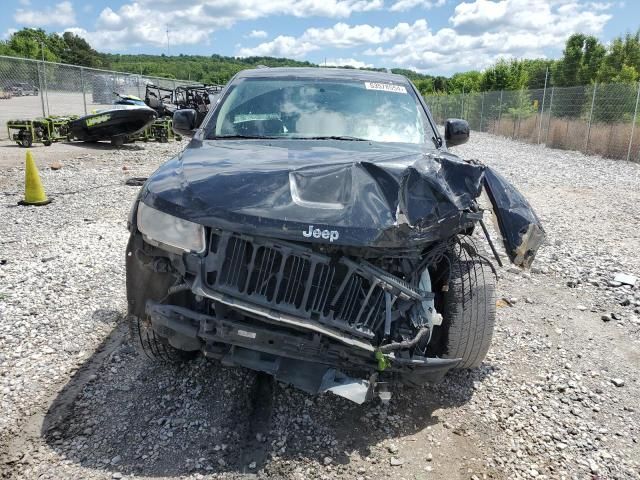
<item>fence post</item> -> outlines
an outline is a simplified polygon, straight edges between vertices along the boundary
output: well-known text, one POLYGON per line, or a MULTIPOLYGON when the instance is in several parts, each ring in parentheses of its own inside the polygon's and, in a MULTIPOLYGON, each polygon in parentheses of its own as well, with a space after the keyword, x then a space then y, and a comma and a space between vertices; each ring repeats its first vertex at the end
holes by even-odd
POLYGON ((640 97, 640 82, 638 82, 638 93, 637 91, 635 106, 630 137, 628 148, 627 159, 628 162, 630 159, 632 145, 634 134, 636 120, 637 118, 638 104, 640 97))
POLYGON ((43 117, 46 117, 44 98, 44 90, 40 71, 40 67, 41 63, 38 61, 36 61, 36 65, 38 78, 39 90, 41 102, 42 109, 42 113, 43 117))
POLYGON ((86 95, 85 89, 84 72, 84 68, 80 66, 80 72, 81 84, 83 100, 84 110, 85 115, 87 114, 86 95))
POLYGON ((481 107, 480 118, 479 131, 482 132, 483 115, 484 107, 484 100, 485 94, 483 91, 482 93, 481 107))
POLYGON ((591 127, 592 123, 593 112, 596 93, 597 87, 597 83, 594 83, 594 85, 591 105, 589 118, 587 135, 585 147, 585 153, 588 154, 588 148, 589 144, 591 127))
POLYGON ((461 101, 461 105, 460 118, 463 119, 464 119, 464 87, 462 91, 461 101))
POLYGON ((548 140, 552 115, 553 100, 554 96, 555 87, 552 87, 549 108, 549 118, 547 124, 547 129, 545 139, 545 146, 548 146, 548 140))
MULTIPOLYGON (((500 91, 499 108, 497 123, 497 127, 500 128, 502 110, 503 90, 500 91)), ((496 128, 494 126, 494 135, 495 133, 496 128)))
POLYGON ((46 64, 43 60, 42 65, 43 67, 44 91, 46 102, 47 115, 46 116, 50 115, 50 110, 48 98, 48 88, 47 77, 46 64))
POLYGON ((548 66, 545 73, 545 79, 543 93, 543 97, 540 114, 539 124, 538 135, 537 144, 541 143, 540 142, 542 124, 544 111, 544 107, 546 94, 547 83, 548 73, 548 66))

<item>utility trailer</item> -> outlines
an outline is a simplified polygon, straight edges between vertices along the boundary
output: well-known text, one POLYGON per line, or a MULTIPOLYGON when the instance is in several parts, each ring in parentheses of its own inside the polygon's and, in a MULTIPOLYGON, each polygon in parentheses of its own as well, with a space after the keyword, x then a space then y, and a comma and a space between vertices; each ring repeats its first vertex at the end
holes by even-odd
POLYGON ((156 120, 142 132, 134 137, 133 140, 146 142, 155 141, 162 143, 166 143, 171 140, 180 141, 182 136, 173 132, 173 123, 171 117, 164 117, 156 120))
POLYGON ((30 120, 11 120, 7 121, 7 130, 9 138, 16 142, 20 146, 26 148, 31 147, 33 143, 42 143, 46 146, 49 146, 53 143, 63 140, 71 140, 72 136, 70 129, 70 122, 78 118, 75 114, 70 116, 52 116, 30 120))

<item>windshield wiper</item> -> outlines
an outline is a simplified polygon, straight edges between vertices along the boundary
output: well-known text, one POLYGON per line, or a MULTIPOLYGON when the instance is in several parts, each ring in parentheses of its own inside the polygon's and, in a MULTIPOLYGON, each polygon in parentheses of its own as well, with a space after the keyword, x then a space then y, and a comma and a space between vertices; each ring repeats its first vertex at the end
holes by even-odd
POLYGON ((294 140, 334 140, 357 141, 372 141, 367 139, 349 136, 314 136, 310 137, 302 136, 269 136, 265 135, 261 136, 243 135, 226 135, 224 136, 216 136, 212 139, 271 139, 294 140))
POLYGON ((295 139, 318 140, 335 140, 358 141, 371 141, 367 139, 350 136, 315 136, 311 137, 289 137, 295 139))
POLYGON ((228 135, 222 136, 218 135, 213 138, 214 139, 225 139, 223 140, 230 139, 285 139, 288 137, 278 136, 263 136, 265 135, 260 136, 248 135, 228 135))

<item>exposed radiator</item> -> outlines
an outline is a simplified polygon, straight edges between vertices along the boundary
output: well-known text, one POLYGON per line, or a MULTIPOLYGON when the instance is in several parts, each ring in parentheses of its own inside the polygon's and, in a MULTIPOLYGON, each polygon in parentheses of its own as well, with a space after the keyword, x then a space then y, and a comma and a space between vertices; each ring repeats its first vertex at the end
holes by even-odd
POLYGON ((307 248, 290 243, 214 230, 210 235, 209 251, 205 261, 206 281, 209 287, 224 293, 249 300, 261 305, 309 319, 344 330, 361 337, 372 338, 383 329, 389 311, 386 302, 395 307, 398 300, 422 301, 422 294, 408 285, 404 281, 365 262, 356 262, 345 257, 333 258, 315 252, 307 248))

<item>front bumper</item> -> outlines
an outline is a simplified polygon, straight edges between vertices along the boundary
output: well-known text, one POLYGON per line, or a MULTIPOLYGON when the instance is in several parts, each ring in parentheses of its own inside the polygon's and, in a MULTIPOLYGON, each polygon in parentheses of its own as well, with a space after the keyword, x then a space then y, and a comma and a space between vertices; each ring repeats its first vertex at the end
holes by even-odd
MULTIPOLYGON (((164 341, 182 351, 202 351, 206 356, 219 359, 225 364, 240 366, 267 373, 282 381, 312 394, 330 391, 360 403, 370 398, 387 383, 402 383, 416 385, 439 381, 460 359, 427 358, 409 354, 407 347, 383 354, 376 346, 376 342, 363 332, 320 315, 300 314, 301 310, 277 301, 277 296, 271 303, 240 291, 235 285, 213 288, 206 281, 210 256, 178 255, 147 244, 136 231, 131 236, 127 251, 127 293, 130 315, 147 324, 164 341)), ((398 296, 405 295, 403 286, 379 281, 374 285, 383 285, 390 295, 398 296)))
POLYGON ((447 371, 458 364, 459 359, 448 359, 417 357, 388 356, 391 362, 382 369, 377 361, 374 347, 361 348, 343 343, 317 332, 292 329, 287 327, 264 323, 258 319, 246 318, 240 320, 204 314, 179 306, 147 301, 145 310, 154 331, 176 348, 183 350, 200 350, 207 356, 220 359, 223 364, 244 367, 270 374, 280 381, 291 384, 311 394, 330 391, 359 403, 374 397, 378 386, 391 382, 397 382, 415 385, 440 381, 447 371))

